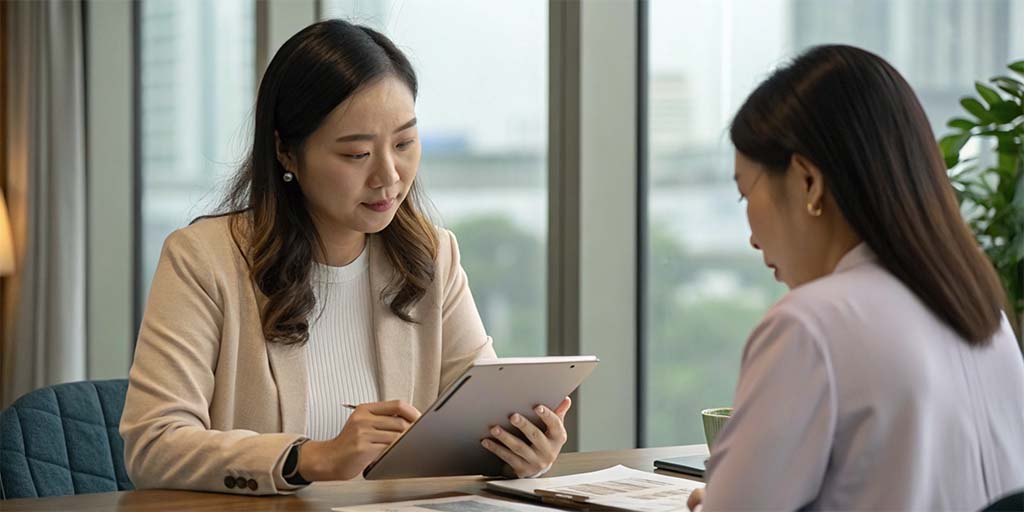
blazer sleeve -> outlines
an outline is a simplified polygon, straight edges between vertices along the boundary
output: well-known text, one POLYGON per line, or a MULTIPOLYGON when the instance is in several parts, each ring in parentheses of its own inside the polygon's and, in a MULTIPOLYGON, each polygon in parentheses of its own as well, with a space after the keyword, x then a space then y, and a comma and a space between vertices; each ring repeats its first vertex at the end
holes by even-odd
POLYGON ((120 429, 124 442, 127 471, 136 488, 161 488, 199 490, 251 495, 288 492, 275 485, 275 477, 290 446, 305 438, 295 434, 263 434, 246 430, 217 431, 212 429, 209 409, 215 386, 215 371, 220 346, 223 302, 212 271, 217 262, 205 256, 202 240, 186 230, 179 230, 166 239, 152 284, 136 347, 120 429))
POLYGON ((447 253, 448 264, 443 283, 441 304, 442 338, 442 359, 441 390, 445 389, 460 375, 477 360, 495 358, 492 341, 485 331, 469 287, 467 276, 461 264, 459 250, 456 238, 450 231, 441 229, 439 234, 442 239, 438 249, 447 253))
POLYGON ((772 312, 752 333, 745 349, 732 415, 716 438, 709 463, 707 494, 704 505, 705 512, 724 510, 797 510, 815 499, 824 477, 831 450, 837 415, 834 380, 827 354, 818 343, 820 339, 808 324, 795 315, 783 312, 772 312))

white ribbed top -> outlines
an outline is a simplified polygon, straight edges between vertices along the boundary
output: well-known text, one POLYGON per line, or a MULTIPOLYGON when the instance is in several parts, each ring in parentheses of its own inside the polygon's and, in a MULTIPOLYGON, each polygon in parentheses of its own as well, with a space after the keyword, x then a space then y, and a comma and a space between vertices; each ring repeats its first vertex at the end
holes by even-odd
POLYGON ((378 369, 371 314, 371 296, 368 263, 368 251, 364 248, 362 254, 350 264, 342 267, 331 267, 315 263, 312 284, 317 304, 311 324, 306 355, 308 374, 307 437, 316 440, 327 440, 337 436, 352 412, 341 404, 359 404, 379 401, 378 369))

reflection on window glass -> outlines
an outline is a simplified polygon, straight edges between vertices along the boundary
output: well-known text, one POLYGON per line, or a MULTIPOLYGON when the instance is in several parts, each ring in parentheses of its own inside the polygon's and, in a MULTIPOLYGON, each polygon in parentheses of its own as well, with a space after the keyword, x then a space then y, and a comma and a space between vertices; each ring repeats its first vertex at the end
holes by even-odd
POLYGON ((745 338, 769 306, 784 292, 749 244, 749 229, 732 180, 733 156, 727 133, 729 121, 747 94, 779 64, 810 46, 828 43, 852 44, 880 54, 901 71, 918 93, 937 135, 944 133, 946 120, 960 113, 958 98, 973 91, 973 83, 1001 72, 1007 62, 1024 57, 1024 1, 895 0, 652 0, 649 5, 648 154, 650 166, 647 316, 646 443, 653 446, 704 442, 699 410, 731 404, 745 338))
POLYGON ((144 0, 139 3, 140 101, 142 252, 143 300, 148 294, 149 283, 156 267, 163 241, 170 232, 185 225, 195 217, 209 212, 216 206, 224 181, 239 165, 245 152, 255 93, 254 0, 144 0))
POLYGON ((324 18, 340 18, 377 29, 392 39, 408 55, 418 74, 420 90, 416 108, 423 149, 419 178, 435 207, 434 220, 455 232, 476 304, 500 356, 537 355, 546 353, 547 119, 547 0, 516 1, 514 8, 501 9, 501 18, 496 20, 494 3, 458 0, 325 0, 322 5, 324 18))

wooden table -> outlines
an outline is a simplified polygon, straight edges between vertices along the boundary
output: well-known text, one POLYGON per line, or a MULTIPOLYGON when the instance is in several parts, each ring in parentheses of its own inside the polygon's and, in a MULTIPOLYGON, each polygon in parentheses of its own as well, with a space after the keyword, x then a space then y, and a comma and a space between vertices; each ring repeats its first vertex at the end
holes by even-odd
MULTIPOLYGON (((333 507, 429 498, 453 493, 486 494, 484 487, 486 480, 480 477, 453 477, 398 480, 329 482, 315 483, 294 495, 253 497, 201 492, 160 490, 143 490, 89 494, 77 496, 0 501, 0 510, 5 511, 124 511, 328 511, 333 507)), ((547 476, 557 476, 601 469, 619 464, 646 471, 653 470, 653 460, 662 458, 700 454, 707 454, 706 444, 674 447, 562 454, 547 476)), ((674 473, 664 472, 669 475, 680 476, 674 473)))

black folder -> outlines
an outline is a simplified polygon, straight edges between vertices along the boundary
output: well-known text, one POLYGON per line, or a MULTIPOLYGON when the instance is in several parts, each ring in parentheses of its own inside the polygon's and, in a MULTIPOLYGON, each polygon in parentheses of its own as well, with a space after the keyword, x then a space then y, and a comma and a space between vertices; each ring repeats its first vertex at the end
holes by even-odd
POLYGON ((703 477, 705 472, 705 463, 708 456, 702 455, 695 455, 691 456, 679 457, 656 460, 653 465, 658 469, 685 474, 692 476, 703 477))

